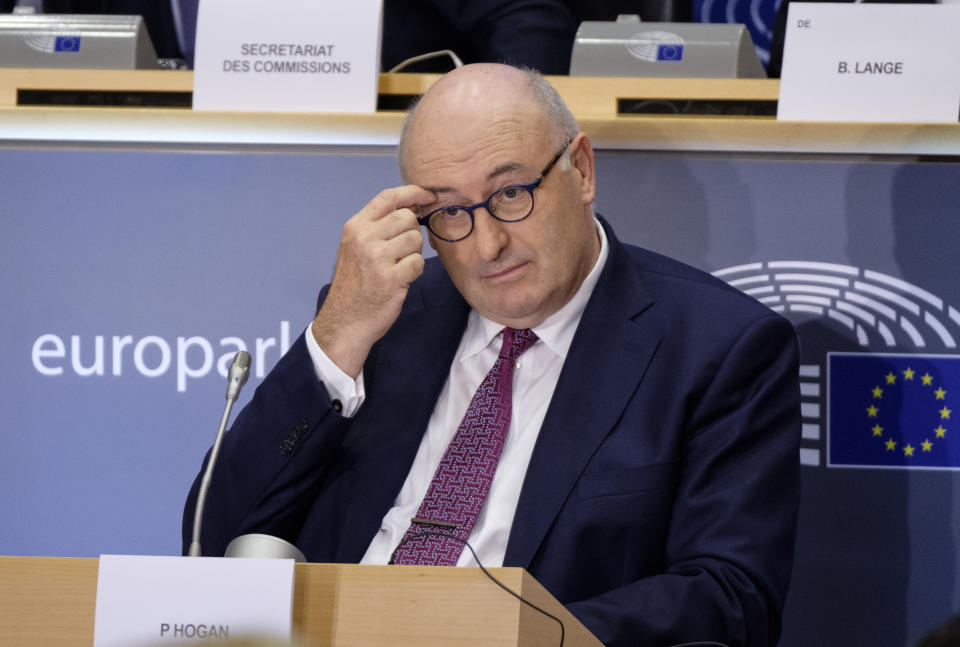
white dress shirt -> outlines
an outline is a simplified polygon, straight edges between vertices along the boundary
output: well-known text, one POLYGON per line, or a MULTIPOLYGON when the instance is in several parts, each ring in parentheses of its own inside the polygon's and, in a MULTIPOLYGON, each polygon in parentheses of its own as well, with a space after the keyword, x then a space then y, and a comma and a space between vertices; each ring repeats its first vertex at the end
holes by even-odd
MULTIPOLYGON (((533 329, 539 339, 516 362, 513 380, 513 409, 507 438, 486 500, 468 540, 484 566, 502 567, 510 531, 529 461, 567 353, 583 312, 608 256, 608 244, 600 223, 595 221, 601 243, 598 259, 572 299, 562 308, 533 329)), ((386 564, 419 508, 446 448, 454 436, 476 390, 498 357, 504 327, 470 310, 466 328, 408 476, 361 561, 366 564, 386 564)), ((331 398, 340 400, 343 406, 342 415, 352 416, 363 402, 363 373, 355 381, 340 370, 322 351, 308 328, 305 338, 319 379, 324 382, 331 398)), ((458 566, 472 566, 476 564, 466 548, 459 557, 458 566)))

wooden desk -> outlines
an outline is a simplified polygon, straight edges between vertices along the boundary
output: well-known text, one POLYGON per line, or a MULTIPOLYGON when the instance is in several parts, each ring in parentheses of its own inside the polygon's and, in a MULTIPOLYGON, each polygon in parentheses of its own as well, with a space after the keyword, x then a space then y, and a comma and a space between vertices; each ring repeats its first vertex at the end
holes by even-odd
MULTIPOLYGON (((413 646, 439 645, 559 645, 560 626, 503 591, 478 569, 410 566, 367 566, 336 564, 299 564, 295 565, 293 624, 295 634, 313 646, 373 645, 413 646)), ((0 557, 0 642, 4 647, 89 646, 93 640, 98 560, 91 558, 0 557)), ((489 571, 510 589, 564 621, 565 646, 600 647, 600 643, 527 572, 519 568, 494 568, 489 571)))
MULTIPOLYGON (((198 112, 182 108, 17 107, 18 90, 118 90, 191 93, 194 75, 188 71, 0 69, 0 142, 84 146, 90 143, 158 147, 251 147, 269 149, 360 146, 393 150, 404 118, 401 111, 390 110, 369 114, 198 112)), ((684 116, 619 114, 618 99, 777 101, 780 81, 761 79, 650 79, 550 76, 597 149, 616 149, 718 152, 939 156, 960 154, 960 124, 892 124, 781 122, 770 116, 684 116)), ((381 74, 380 94, 417 96, 440 77, 436 75, 381 74)))

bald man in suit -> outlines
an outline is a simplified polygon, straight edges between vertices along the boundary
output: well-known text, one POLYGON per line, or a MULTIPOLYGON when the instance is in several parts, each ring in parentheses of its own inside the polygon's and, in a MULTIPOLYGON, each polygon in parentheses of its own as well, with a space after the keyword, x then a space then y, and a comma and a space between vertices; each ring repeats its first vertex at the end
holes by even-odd
MULTIPOLYGON (((345 224, 332 281, 321 291, 316 319, 260 386, 224 440, 202 530, 206 551, 221 555, 232 537, 253 531, 274 534, 296 544, 311 561, 385 563, 402 542, 408 541, 446 460, 474 406, 470 397, 497 360, 501 338, 531 330, 536 340, 513 367, 509 428, 482 509, 466 537, 486 566, 523 566, 607 645, 668 645, 692 641, 758 646, 776 644, 791 570, 799 491, 799 398, 796 333, 779 315, 706 273, 618 240, 614 230, 593 212, 596 179, 592 146, 554 90, 538 74, 500 65, 474 65, 449 73, 433 86, 407 119, 398 156, 405 186, 384 190, 345 224), (422 227, 438 258, 424 260, 422 227)), ((474 566, 473 556, 457 544, 457 565, 474 566)), ((187 546, 196 482, 183 519, 187 546)))

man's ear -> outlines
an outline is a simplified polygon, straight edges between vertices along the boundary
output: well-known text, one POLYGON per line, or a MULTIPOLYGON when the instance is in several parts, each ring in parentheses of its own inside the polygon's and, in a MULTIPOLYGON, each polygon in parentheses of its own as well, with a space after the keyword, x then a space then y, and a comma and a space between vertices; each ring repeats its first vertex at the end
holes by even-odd
POLYGON ((579 174, 581 200, 584 205, 589 205, 593 203, 595 197, 596 181, 593 149, 588 137, 585 133, 579 133, 570 146, 570 157, 573 168, 577 170, 579 174))

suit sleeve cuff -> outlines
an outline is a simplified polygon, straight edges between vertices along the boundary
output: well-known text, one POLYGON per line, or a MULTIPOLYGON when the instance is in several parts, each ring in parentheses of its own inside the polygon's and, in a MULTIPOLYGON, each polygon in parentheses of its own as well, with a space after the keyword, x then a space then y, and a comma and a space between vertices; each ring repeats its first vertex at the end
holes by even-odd
POLYGON ((365 396, 363 376, 362 370, 355 380, 342 370, 326 355, 317 342, 308 326, 304 334, 306 344, 317 378, 326 388, 333 407, 341 415, 345 417, 352 417, 363 403, 365 396))

